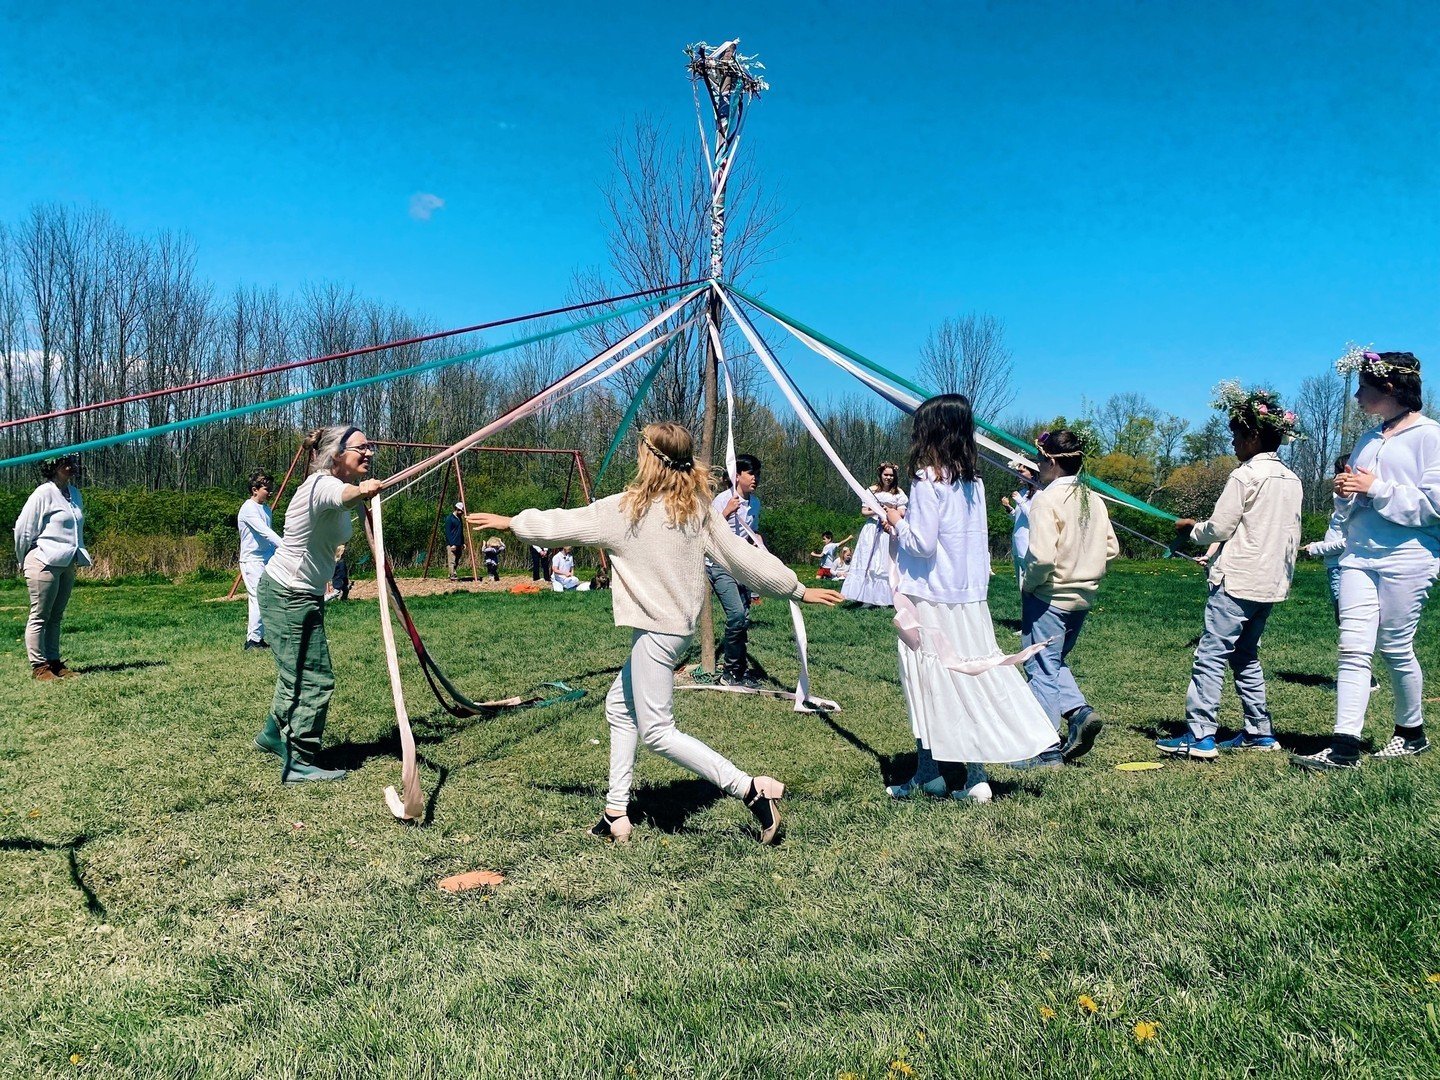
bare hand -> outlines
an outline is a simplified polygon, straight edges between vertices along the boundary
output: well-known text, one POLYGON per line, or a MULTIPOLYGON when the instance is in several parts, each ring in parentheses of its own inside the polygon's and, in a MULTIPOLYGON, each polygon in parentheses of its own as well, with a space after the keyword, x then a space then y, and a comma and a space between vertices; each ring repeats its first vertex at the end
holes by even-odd
POLYGON ((802 601, 808 604, 815 604, 832 607, 841 604, 844 600, 843 595, 838 591, 826 588, 812 588, 805 589, 802 601))
POLYGON ((1353 469, 1347 465, 1344 471, 1336 476, 1334 482, 1334 490, 1336 494, 1345 497, 1357 495, 1368 495, 1375 478, 1372 471, 1364 469, 1353 469))
POLYGON ((362 481, 356 486, 360 492, 363 499, 368 499, 378 494, 383 488, 383 481, 375 478, 370 478, 362 481))
POLYGON ((885 511, 887 523, 892 530, 898 526, 898 522, 904 518, 904 511, 897 507, 886 507, 885 511))
POLYGON ((472 528, 482 530, 505 531, 511 528, 511 518, 507 516, 480 512, 467 514, 467 521, 472 528))
POLYGON ((1003 507, 1007 510, 1012 510, 1014 505, 1009 496, 1002 496, 1001 502, 1003 507))

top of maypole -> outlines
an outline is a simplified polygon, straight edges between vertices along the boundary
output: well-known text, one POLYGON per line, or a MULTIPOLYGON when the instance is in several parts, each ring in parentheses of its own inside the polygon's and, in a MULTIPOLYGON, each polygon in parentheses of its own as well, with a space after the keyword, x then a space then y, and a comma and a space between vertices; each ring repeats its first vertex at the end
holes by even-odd
POLYGON ((739 39, 734 39, 714 48, 701 41, 687 46, 684 51, 689 59, 688 69, 692 80, 705 82, 717 112, 726 112, 732 99, 739 95, 741 99, 758 96, 770 86, 757 72, 765 70, 754 56, 744 56, 738 52, 739 39))

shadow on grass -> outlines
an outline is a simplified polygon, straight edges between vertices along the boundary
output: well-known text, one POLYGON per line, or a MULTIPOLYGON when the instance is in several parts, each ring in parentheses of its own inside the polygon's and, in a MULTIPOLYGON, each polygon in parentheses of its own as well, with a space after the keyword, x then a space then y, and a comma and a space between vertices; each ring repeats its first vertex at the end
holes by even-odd
POLYGON ((916 754, 912 752, 893 755, 883 754, 837 721, 832 713, 817 712, 810 715, 816 716, 833 731, 853 747, 873 758, 878 765, 882 783, 886 785, 898 784, 914 775, 916 763, 916 754))
POLYGON ((0 839, 0 851, 44 852, 65 851, 71 880, 81 895, 88 913, 103 920, 108 913, 96 894, 85 882, 78 858, 78 850, 92 838, 86 835, 79 835, 66 842, 51 842, 28 837, 19 837, 0 839))
MULTIPOLYGON (((1275 736, 1282 750, 1301 755, 1308 755, 1316 753, 1332 744, 1332 734, 1317 735, 1276 731, 1275 736)), ((1134 730, 1148 738, 1158 739, 1175 737, 1189 731, 1189 725, 1183 720, 1163 721, 1156 724, 1135 726, 1134 730)), ((1230 738, 1232 733, 1227 729, 1222 729, 1216 741, 1230 738)), ((1362 748, 1367 752, 1373 752, 1373 742, 1366 740, 1362 748)), ((1264 752, 1252 751, 1235 752, 1245 756, 1264 752)))
POLYGON ((724 791, 707 781, 696 777, 643 786, 633 797, 639 811, 635 816, 665 833, 677 833, 683 831, 688 817, 726 798, 724 791))
POLYGON ((73 669, 78 674, 111 673, 132 670, 168 666, 168 662, 160 660, 136 660, 130 661, 87 665, 73 669))
POLYGON ((995 618, 994 621, 997 627, 1003 627, 1013 632, 1018 633, 1023 632, 1023 624, 1021 620, 1010 618, 995 618))
POLYGON ((1289 683, 1332 690, 1336 688, 1335 677, 1302 672, 1279 671, 1273 673, 1275 678, 1289 683))

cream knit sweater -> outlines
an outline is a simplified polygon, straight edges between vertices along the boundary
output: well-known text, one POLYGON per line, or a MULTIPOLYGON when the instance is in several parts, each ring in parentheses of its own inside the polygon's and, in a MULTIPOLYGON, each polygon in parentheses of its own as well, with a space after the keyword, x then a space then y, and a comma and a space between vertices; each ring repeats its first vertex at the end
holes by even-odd
POLYGON ((1096 494, 1083 490, 1074 476, 1059 476, 1035 495, 1029 506, 1029 548, 1023 566, 1022 592, 1029 593, 1059 609, 1069 611, 1089 610, 1110 561, 1119 556, 1119 546, 1103 500, 1096 494), (1088 513, 1084 513, 1082 499, 1088 497, 1088 513))
POLYGON ((514 535, 531 544, 599 546, 609 551, 614 565, 612 589, 615 624, 675 635, 692 635, 698 623, 710 582, 703 563, 706 555, 751 590, 769 596, 802 599, 805 591, 796 574, 775 557, 735 535, 714 510, 707 507, 706 516, 681 529, 669 524, 663 502, 655 501, 634 526, 620 507, 621 493, 582 508, 566 510, 525 510, 511 520, 514 535))

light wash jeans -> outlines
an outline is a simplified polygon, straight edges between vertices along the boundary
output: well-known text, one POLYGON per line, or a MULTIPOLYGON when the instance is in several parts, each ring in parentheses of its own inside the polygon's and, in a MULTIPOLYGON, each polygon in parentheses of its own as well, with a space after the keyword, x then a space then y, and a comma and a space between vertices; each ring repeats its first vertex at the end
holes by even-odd
POLYGON ((1342 567, 1340 572, 1339 643, 1336 734, 1358 737, 1362 734, 1370 692, 1372 657, 1377 652, 1389 670, 1395 702, 1395 726, 1412 728, 1422 724, 1423 675, 1412 645, 1419 619, 1438 567, 1435 558, 1422 551, 1411 558, 1397 557, 1373 568, 1342 567))
POLYGON ((1190 685, 1186 699, 1186 719, 1195 738, 1214 736, 1218 730, 1217 720, 1226 665, 1233 671, 1236 690, 1241 702, 1245 732, 1252 735, 1271 736, 1271 717, 1267 706, 1264 676, 1258 657, 1258 647, 1273 604, 1234 598, 1218 586, 1212 586, 1205 609, 1204 632, 1195 654, 1190 685))
POLYGON ((1061 729, 1067 714, 1088 704, 1078 686, 1067 661, 1087 617, 1088 610, 1069 611, 1056 607, 1033 595, 1023 594, 1022 599, 1022 644, 1027 647, 1037 642, 1049 639, 1051 643, 1024 663, 1030 689, 1057 729, 1061 729))
POLYGON ((730 573, 721 566, 707 563, 707 572, 714 591, 721 604, 725 617, 725 626, 722 642, 723 671, 727 674, 737 677, 743 676, 747 668, 748 631, 750 627, 749 614, 751 595, 749 591, 738 583, 730 573))
POLYGON ((605 809, 613 814, 627 813, 638 743, 643 741, 646 748, 704 778, 738 799, 747 796, 752 778, 702 742, 677 730, 673 717, 674 670, 691 641, 690 636, 635 630, 631 655, 613 683, 605 701, 606 718, 610 728, 610 777, 605 809))

